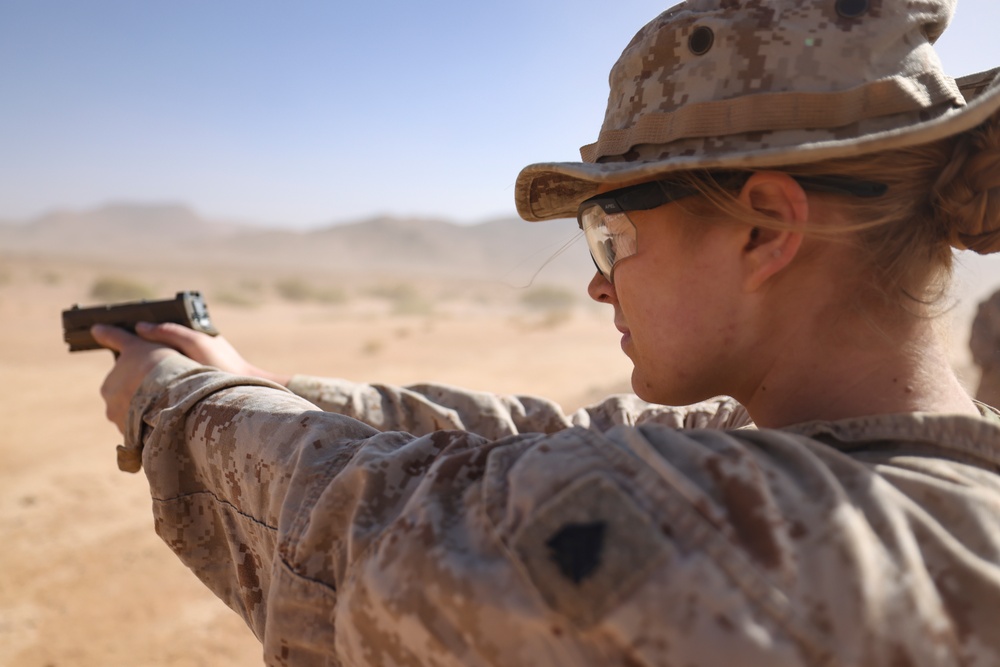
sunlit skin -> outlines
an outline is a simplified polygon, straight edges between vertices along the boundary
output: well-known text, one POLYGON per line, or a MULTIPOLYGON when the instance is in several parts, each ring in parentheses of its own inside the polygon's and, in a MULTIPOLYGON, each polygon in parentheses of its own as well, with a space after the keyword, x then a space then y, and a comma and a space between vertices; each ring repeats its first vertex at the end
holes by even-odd
POLYGON ((136 328, 140 336, 135 336, 119 328, 96 324, 92 329, 93 336, 100 344, 118 353, 116 363, 102 385, 101 394, 106 404, 106 416, 124 434, 130 401, 146 375, 164 358, 179 352, 203 364, 236 374, 259 377, 284 385, 291 377, 266 371, 247 362, 223 336, 213 337, 181 325, 169 323, 156 325, 140 322, 136 328))
POLYGON ((614 323, 622 334, 622 349, 634 364, 632 379, 633 388, 639 396, 652 402, 683 405, 713 394, 711 387, 718 385, 718 368, 731 366, 736 326, 742 316, 740 300, 731 297, 740 293, 731 287, 739 282, 733 265, 716 262, 734 240, 720 227, 710 230, 695 243, 689 243, 679 223, 677 205, 668 205, 657 210, 630 212, 638 233, 638 253, 616 263, 614 274, 615 288, 599 272, 589 285, 591 297, 615 306, 614 323))
MULTIPOLYGON (((742 403, 759 427, 779 427, 801 422, 914 411, 979 414, 951 368, 941 326, 931 318, 881 318, 878 312, 859 313, 851 307, 863 276, 848 245, 812 239, 797 230, 808 224, 843 224, 832 206, 808 197, 794 180, 777 172, 757 172, 738 195, 743 204, 784 223, 791 229, 774 233, 734 221, 701 221, 677 202, 651 211, 629 213, 637 229, 637 252, 615 265, 613 286, 598 272, 587 288, 592 298, 613 307, 615 326, 623 333, 622 348, 633 362, 632 387, 645 401, 680 406, 717 395, 731 395, 742 403)), ((139 326, 139 338, 114 327, 94 327, 94 338, 120 355, 102 387, 108 418, 124 432, 129 402, 145 375, 165 356, 182 352, 196 361, 233 373, 257 376, 286 385, 291 376, 272 373, 250 364, 222 337, 214 338, 178 325, 139 326)))
MULTIPOLYGON (((809 223, 838 223, 831 206, 811 201, 796 182, 781 173, 757 172, 740 193, 740 202, 787 224, 793 231, 756 230, 745 223, 697 220, 680 202, 629 214, 637 229, 638 252, 615 265, 613 286, 598 272, 588 286, 591 297, 614 308, 614 325, 623 333, 622 347, 633 363, 632 386, 637 395, 650 402, 680 406, 717 395, 730 395, 743 403, 759 426, 783 426, 798 422, 885 413, 928 411, 978 414, 974 404, 959 383, 949 363, 946 345, 934 320, 896 317, 880 322, 881 333, 850 305, 858 285, 850 283, 855 251, 848 245, 812 239, 797 230, 809 223), (690 233, 690 225, 703 225, 701 233, 690 233)), ((878 313, 866 314, 878 323, 878 313)))

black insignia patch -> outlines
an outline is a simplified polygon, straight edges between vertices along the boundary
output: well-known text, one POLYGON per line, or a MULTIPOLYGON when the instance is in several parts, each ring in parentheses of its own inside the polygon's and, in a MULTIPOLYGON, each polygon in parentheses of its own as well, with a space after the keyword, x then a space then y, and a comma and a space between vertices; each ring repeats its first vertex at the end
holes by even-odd
POLYGON ((651 571, 662 565, 670 558, 673 549, 653 522, 615 482, 599 472, 579 478, 536 510, 531 517, 512 538, 512 547, 535 586, 548 605, 579 628, 589 627, 618 605, 649 577, 651 571))
POLYGON ((605 522, 600 521, 582 524, 568 524, 552 536, 546 543, 551 556, 564 576, 579 584, 600 566, 605 530, 605 522))

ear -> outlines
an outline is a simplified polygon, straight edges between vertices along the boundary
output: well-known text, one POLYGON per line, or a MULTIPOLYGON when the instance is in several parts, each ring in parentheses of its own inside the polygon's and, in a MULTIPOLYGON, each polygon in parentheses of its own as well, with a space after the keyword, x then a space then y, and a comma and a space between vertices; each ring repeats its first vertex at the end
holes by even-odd
POLYGON ((773 276, 785 269, 799 252, 803 239, 803 230, 809 218, 808 200, 801 186, 787 174, 779 172, 755 172, 743 187, 739 196, 741 202, 758 213, 773 219, 779 228, 754 227, 746 231, 742 251, 744 289, 749 292, 759 289, 773 276))

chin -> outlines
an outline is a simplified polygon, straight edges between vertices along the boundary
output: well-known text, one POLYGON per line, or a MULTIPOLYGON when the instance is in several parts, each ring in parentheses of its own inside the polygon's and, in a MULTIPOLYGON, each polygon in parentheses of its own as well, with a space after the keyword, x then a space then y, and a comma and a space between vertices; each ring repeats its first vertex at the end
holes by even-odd
POLYGON ((662 388, 658 386, 643 380, 633 371, 631 382, 632 389, 636 396, 649 403, 664 405, 679 405, 679 403, 670 402, 671 396, 671 392, 665 392, 662 388))
POLYGON ((641 399, 649 403, 668 406, 687 406, 712 397, 716 394, 704 395, 693 387, 681 386, 670 386, 663 383, 656 383, 645 380, 633 370, 631 381, 633 392, 641 399))

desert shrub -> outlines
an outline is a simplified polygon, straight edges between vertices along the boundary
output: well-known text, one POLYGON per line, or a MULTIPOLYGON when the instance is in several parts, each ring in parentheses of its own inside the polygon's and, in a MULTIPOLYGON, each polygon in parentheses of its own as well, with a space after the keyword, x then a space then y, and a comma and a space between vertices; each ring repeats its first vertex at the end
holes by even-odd
POLYGON ((255 294, 239 290, 224 289, 214 291, 211 297, 211 302, 231 306, 249 308, 259 306, 261 302, 260 294, 255 294))
POLYGON ((535 328, 542 329, 556 328, 570 321, 571 319, 571 311, 568 309, 553 309, 546 312, 545 316, 538 322, 536 323, 535 328))
POLYGON ((259 292, 263 290, 264 285, 259 280, 250 278, 244 278, 239 281, 239 288, 248 291, 259 292))
POLYGON ((539 311, 538 313, 527 315, 522 314, 509 317, 507 321, 510 327, 518 331, 527 332, 532 332, 557 328, 567 323, 572 320, 572 309, 553 309, 546 311, 539 311))
POLYGON ((105 302, 128 301, 154 298, 155 291, 146 284, 134 279, 122 276, 103 276, 97 278, 91 287, 89 295, 96 300, 105 302))
POLYGON ((397 300, 393 304, 392 313, 398 315, 432 315, 434 311, 433 303, 419 296, 413 296, 415 297, 397 300))
POLYGON ((390 303, 393 314, 402 315, 428 315, 433 313, 433 304, 425 298, 411 285, 403 283, 392 285, 385 285, 372 288, 366 292, 371 296, 385 300, 390 303))
POLYGON ((481 291, 473 294, 470 300, 474 303, 481 306, 490 306, 495 304, 497 300, 495 295, 481 291))
POLYGON ((249 308, 260 306, 264 301, 264 289, 262 284, 256 280, 242 279, 234 285, 230 283, 211 292, 211 303, 218 303, 236 307, 249 308))
POLYGON ((541 310, 566 310, 572 307, 576 300, 575 293, 568 289, 550 286, 539 286, 528 290, 523 294, 520 300, 522 304, 532 309, 541 310))
POLYGON ((300 303, 305 302, 316 302, 328 304, 342 303, 347 300, 347 294, 342 290, 335 287, 317 287, 298 278, 289 278, 277 281, 274 287, 279 296, 288 301, 300 303))
POLYGON ((263 298, 265 287, 263 283, 255 279, 244 278, 239 281, 236 288, 241 292, 254 295, 263 298))
POLYGON ((372 287, 366 290, 366 294, 372 297, 386 300, 391 302, 415 298, 418 294, 417 290, 411 285, 403 283, 398 283, 391 285, 380 285, 372 287))
POLYGON ((383 350, 384 346, 383 341, 376 339, 368 339, 363 343, 361 350, 361 354, 365 356, 375 356, 383 350))
POLYGON ((64 277, 58 272, 51 270, 45 270, 37 274, 38 280, 43 284, 47 286, 54 286, 60 284, 64 277))

